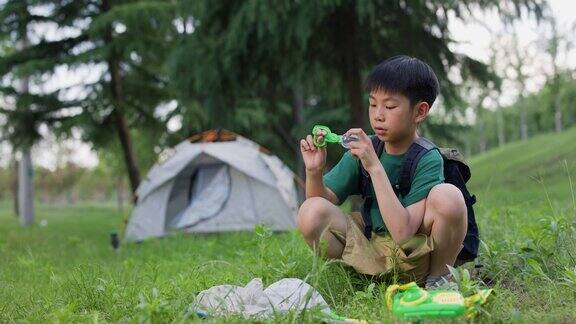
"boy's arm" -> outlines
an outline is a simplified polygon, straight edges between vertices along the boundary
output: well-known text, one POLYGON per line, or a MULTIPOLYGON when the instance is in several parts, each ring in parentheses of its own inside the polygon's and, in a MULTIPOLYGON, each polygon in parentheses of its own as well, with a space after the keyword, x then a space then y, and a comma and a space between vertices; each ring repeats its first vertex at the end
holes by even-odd
POLYGON ((370 139, 362 129, 356 128, 346 132, 358 136, 359 140, 349 144, 351 154, 358 158, 361 162, 365 170, 370 174, 380 213, 384 222, 394 241, 398 243, 414 235, 418 230, 424 217, 426 197, 433 185, 444 181, 442 172, 443 168, 443 160, 437 151, 433 150, 423 156, 418 164, 410 193, 404 198, 405 202, 410 198, 409 206, 405 208, 395 194, 387 174, 375 151, 370 139), (436 151, 436 157, 432 156, 429 162, 424 163, 425 156, 436 151), (418 179, 422 180, 416 187, 415 184, 418 179), (433 174, 429 178, 427 174, 433 174))
POLYGON ((306 171, 306 199, 314 197, 322 197, 326 199, 332 203, 336 205, 339 203, 339 200, 335 193, 325 186, 323 179, 322 171, 306 171))
POLYGON ((425 198, 405 208, 396 196, 384 168, 380 164, 380 168, 374 168, 370 173, 380 212, 384 222, 394 241, 398 243, 416 234, 422 222, 425 209, 425 198))
POLYGON ((387 202, 382 204, 378 193, 386 190, 381 189, 388 187, 392 193, 393 191, 384 171, 376 169, 374 177, 379 184, 378 190, 375 185, 379 206, 387 206, 392 208, 380 208, 381 215, 391 215, 392 217, 383 217, 384 222, 388 226, 393 237, 397 242, 414 235, 419 229, 423 221, 426 207, 426 199, 431 189, 436 185, 444 182, 443 168, 443 159, 439 151, 435 150, 431 150, 422 157, 418 163, 412 183, 410 192, 402 198, 402 203, 398 200, 394 194, 390 195, 386 193, 382 200, 387 202), (384 176, 380 175, 380 172, 384 173, 384 176), (394 200, 390 203, 388 200, 394 200))
POLYGON ((414 235, 418 230, 423 219, 424 212, 425 200, 416 202, 405 208, 396 196, 386 172, 375 151, 370 139, 361 128, 356 128, 348 131, 347 134, 355 134, 360 140, 349 144, 351 154, 358 158, 366 171, 370 174, 380 213, 385 224, 394 241, 398 243, 414 235))

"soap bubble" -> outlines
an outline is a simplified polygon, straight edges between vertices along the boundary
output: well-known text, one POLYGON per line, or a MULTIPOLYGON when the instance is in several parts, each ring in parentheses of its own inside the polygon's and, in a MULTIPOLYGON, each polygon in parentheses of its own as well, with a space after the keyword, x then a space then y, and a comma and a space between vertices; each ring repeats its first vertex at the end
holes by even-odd
POLYGON ((344 134, 343 136, 342 134, 341 144, 344 148, 349 149, 349 146, 350 142, 357 141, 359 140, 357 136, 353 135, 344 134))

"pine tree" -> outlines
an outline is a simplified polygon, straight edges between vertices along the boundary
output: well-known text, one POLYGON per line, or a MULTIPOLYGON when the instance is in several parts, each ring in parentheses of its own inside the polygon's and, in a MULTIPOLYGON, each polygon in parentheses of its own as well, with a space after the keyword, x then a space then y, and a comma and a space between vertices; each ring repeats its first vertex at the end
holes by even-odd
MULTIPOLYGON (((11 121, 18 120, 20 114, 33 114, 35 127, 41 123, 49 123, 52 130, 61 135, 67 134, 74 128, 82 129, 84 138, 98 147, 106 147, 116 136, 120 143, 131 187, 134 193, 140 182, 140 171, 134 148, 131 129, 153 133, 156 143, 165 129, 164 123, 154 116, 155 107, 170 100, 167 81, 162 72, 164 57, 174 42, 175 28, 173 24, 175 4, 164 1, 130 1, 90 0, 64 1, 30 0, 29 4, 36 14, 23 14, 17 11, 21 1, 11 0, 0 11, 1 32, 5 35, 11 35, 15 24, 26 21, 39 33, 35 42, 25 49, 18 50, 0 59, 0 75, 7 79, 19 71, 31 77, 38 86, 48 77, 54 75, 57 68, 64 68, 72 72, 90 69, 98 76, 95 82, 81 84, 81 95, 71 98, 70 89, 61 88, 51 93, 40 92, 26 97, 35 109, 24 111, 17 109, 5 112, 11 121), (51 27, 63 31, 55 40, 41 31, 51 27)), ((18 133, 31 131, 30 127, 20 125, 11 128, 12 138, 19 138, 18 133)), ((5 96, 16 94, 11 84, 1 89, 5 96)), ((39 134, 34 131, 31 138, 38 138, 39 134)), ((153 150, 154 144, 148 149, 153 150)))
MULTIPOLYGON (((241 121, 231 123, 241 111, 253 113, 246 131, 256 138, 265 138, 262 132, 275 134, 282 142, 269 141, 280 151, 285 147, 294 147, 295 139, 308 125, 298 124, 296 116, 305 115, 309 120, 320 119, 333 122, 336 128, 367 126, 365 106, 363 99, 362 80, 371 67, 388 57, 398 54, 415 56, 429 63, 437 73, 441 84, 444 104, 450 108, 461 106, 463 102, 459 95, 459 86, 448 77, 449 71, 459 71, 463 79, 476 79, 483 84, 498 78, 484 64, 450 49, 451 40, 448 30, 449 16, 464 17, 477 10, 497 9, 508 20, 516 19, 524 11, 540 17, 542 0, 516 1, 504 4, 497 1, 469 1, 448 4, 442 1, 423 2, 403 1, 354 1, 350 0, 306 1, 266 1, 256 0, 238 1, 204 1, 184 2, 182 11, 192 17, 193 32, 184 34, 171 59, 172 77, 182 102, 202 106, 211 126, 229 125, 237 128, 241 121), (304 100, 295 100, 301 95, 304 100)), ((443 132, 447 129, 441 125, 430 125, 429 130, 443 132)))

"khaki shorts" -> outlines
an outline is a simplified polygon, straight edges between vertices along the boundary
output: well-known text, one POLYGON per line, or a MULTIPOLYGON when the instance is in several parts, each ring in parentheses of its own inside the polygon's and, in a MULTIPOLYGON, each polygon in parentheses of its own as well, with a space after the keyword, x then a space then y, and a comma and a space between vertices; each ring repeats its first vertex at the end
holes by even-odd
POLYGON ((389 234, 381 235, 373 233, 370 241, 363 235, 364 224, 361 214, 356 212, 347 217, 347 230, 345 234, 335 230, 329 230, 345 246, 342 257, 343 262, 352 267, 358 272, 363 274, 383 276, 387 277, 396 275, 403 280, 416 281, 420 283, 424 282, 429 273, 430 265, 430 252, 434 250, 432 238, 423 234, 418 234, 399 244, 395 243, 389 234))

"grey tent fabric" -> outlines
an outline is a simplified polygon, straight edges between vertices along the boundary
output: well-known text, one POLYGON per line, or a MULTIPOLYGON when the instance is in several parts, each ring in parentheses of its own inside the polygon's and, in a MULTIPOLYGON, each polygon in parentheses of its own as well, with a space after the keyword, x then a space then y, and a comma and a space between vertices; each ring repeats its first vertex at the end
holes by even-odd
POLYGON ((222 209, 229 198, 231 189, 230 186, 230 176, 228 166, 223 164, 216 164, 214 165, 207 165, 199 169, 192 179, 189 201, 189 205, 174 218, 170 225, 171 228, 183 228, 193 226, 204 220, 208 219, 217 215, 222 209))
POLYGON ((154 166, 137 190, 138 200, 127 225, 124 240, 129 241, 138 241, 151 237, 161 237, 175 230, 204 233, 253 229, 258 224, 263 224, 276 231, 294 229, 298 203, 294 173, 276 156, 265 154, 258 144, 240 136, 235 140, 226 142, 200 143, 183 142, 176 146, 166 160, 154 166))

